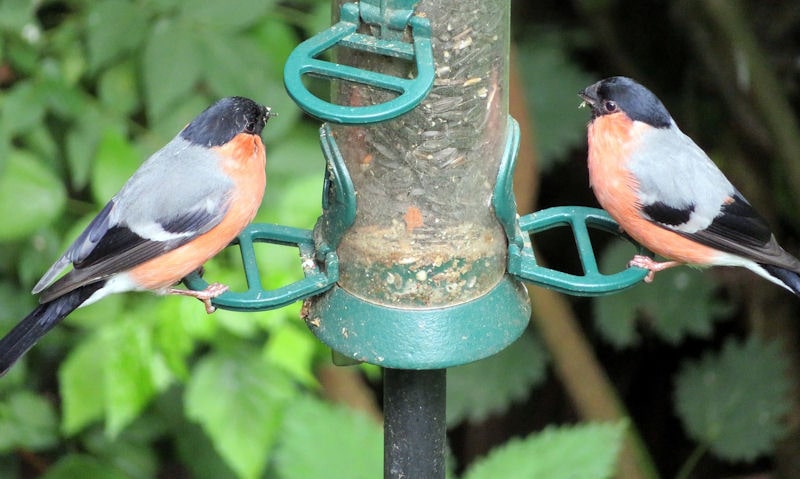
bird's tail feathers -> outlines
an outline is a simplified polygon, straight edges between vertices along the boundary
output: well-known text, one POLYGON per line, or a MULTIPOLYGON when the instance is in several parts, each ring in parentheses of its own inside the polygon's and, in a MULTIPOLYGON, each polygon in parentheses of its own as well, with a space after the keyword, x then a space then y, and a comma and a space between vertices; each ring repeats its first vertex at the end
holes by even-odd
POLYGON ((758 263, 770 276, 778 280, 776 282, 793 292, 795 295, 800 296, 800 274, 794 271, 776 266, 773 265, 758 263))
POLYGON ((85 285, 49 302, 43 303, 39 305, 0 340, 0 376, 4 375, 15 363, 25 353, 45 334, 88 299, 92 294, 102 287, 104 282, 101 282, 85 285))

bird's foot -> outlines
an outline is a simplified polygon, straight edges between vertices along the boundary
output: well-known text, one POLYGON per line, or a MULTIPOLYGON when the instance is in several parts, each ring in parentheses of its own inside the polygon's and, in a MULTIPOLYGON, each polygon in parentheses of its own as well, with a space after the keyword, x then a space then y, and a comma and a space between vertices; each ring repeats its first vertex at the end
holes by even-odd
POLYGON ((223 284, 214 282, 208 285, 204 290, 198 291, 173 288, 168 289, 166 293, 193 297, 203 302, 207 313, 209 314, 213 313, 216 309, 211 303, 211 300, 219 296, 225 292, 228 291, 229 287, 223 284))
POLYGON ((648 256, 640 255, 635 255, 632 260, 628 263, 628 267, 636 267, 646 269, 650 271, 644 279, 645 283, 650 283, 653 281, 655 273, 672 267, 678 266, 682 263, 675 261, 658 262, 648 256))

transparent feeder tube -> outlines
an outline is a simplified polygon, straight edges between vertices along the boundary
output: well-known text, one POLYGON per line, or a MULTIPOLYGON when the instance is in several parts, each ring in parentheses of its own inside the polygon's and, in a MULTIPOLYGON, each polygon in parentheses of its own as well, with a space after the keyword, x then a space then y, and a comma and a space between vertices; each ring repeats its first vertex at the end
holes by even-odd
MULTIPOLYGON (((358 210, 355 223, 346 233, 337 249, 341 268, 339 285, 352 294, 378 304, 408 308, 445 306, 469 301, 490 291, 504 276, 507 244, 490 203, 506 138, 508 103, 509 2, 505 0, 422 0, 415 11, 431 21, 436 76, 432 91, 418 107, 397 119, 367 126, 331 126, 355 186, 358 210)), ((398 76, 413 76, 413 65, 401 60, 345 49, 336 52, 338 62, 398 76)), ((375 104, 391 99, 392 93, 347 82, 338 82, 334 88, 335 103, 356 106, 375 104)))

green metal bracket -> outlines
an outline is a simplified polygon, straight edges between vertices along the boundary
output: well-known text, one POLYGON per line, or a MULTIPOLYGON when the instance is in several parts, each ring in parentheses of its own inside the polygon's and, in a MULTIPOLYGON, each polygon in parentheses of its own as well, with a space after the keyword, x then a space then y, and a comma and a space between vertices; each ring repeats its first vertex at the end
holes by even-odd
POLYGON ((346 165, 327 122, 320 129, 320 142, 326 162, 326 169, 322 204, 323 208, 323 213, 318 220, 314 232, 316 242, 319 250, 324 253, 335 252, 343 235, 355 220, 356 212, 356 193, 346 165))
POLYGON ((382 27, 379 37, 383 38, 402 39, 403 34, 405 29, 408 24, 418 0, 359 0, 360 15, 365 23, 382 27))
MULTIPOLYGON (((229 291, 212 300, 213 305, 220 308, 238 311, 257 311, 280 308, 301 299, 321 293, 331 288, 338 279, 338 259, 333 251, 324 255, 322 269, 316 260, 317 255, 311 231, 292 227, 272 224, 251 224, 240 234, 234 243, 240 247, 248 289, 242 292, 229 291), (257 263, 254 248, 256 242, 277 244, 299 248, 304 279, 273 290, 265 290, 261 283, 261 275, 257 263)), ((188 288, 195 290, 203 290, 209 285, 197 272, 184 278, 184 282, 188 288)))
POLYGON ((492 201, 496 216, 503 227, 507 237, 510 251, 521 251, 525 244, 525 239, 522 234, 518 221, 517 206, 513 189, 513 175, 516 164, 520 133, 519 125, 513 117, 508 116, 508 130, 504 152, 501 161, 492 201))
MULTIPOLYGON (((566 206, 550 208, 521 217, 518 224, 523 233, 534 234, 561 226, 569 226, 572 230, 585 275, 571 274, 537 265, 529 240, 525 240, 525 246, 521 249, 514 249, 509 252, 508 272, 526 281, 567 294, 581 296, 595 296, 615 293, 635 285, 644 279, 648 271, 641 268, 629 268, 613 274, 602 274, 599 270, 588 230, 589 226, 622 237, 619 225, 603 210, 594 208, 566 206)), ((638 254, 651 254, 642 247, 634 243, 638 250, 638 254)))
POLYGON ((414 108, 425 98, 433 85, 434 69, 430 22, 424 18, 413 15, 413 7, 417 1, 399 0, 392 2, 368 0, 357 3, 347 3, 341 6, 340 21, 328 29, 305 41, 294 49, 287 60, 284 69, 284 83, 288 93, 298 105, 310 114, 323 120, 343 124, 362 124, 379 122, 394 118, 414 108), (336 105, 323 100, 310 93, 302 81, 302 75, 314 75, 336 80, 344 80, 395 92, 398 96, 384 103, 362 106, 336 105), (316 57, 336 45, 414 62, 417 75, 412 79, 398 77, 321 60, 316 57), (364 23, 381 25, 381 38, 359 33, 358 29, 364 23), (411 27, 412 43, 402 42, 402 35, 407 25, 411 27))

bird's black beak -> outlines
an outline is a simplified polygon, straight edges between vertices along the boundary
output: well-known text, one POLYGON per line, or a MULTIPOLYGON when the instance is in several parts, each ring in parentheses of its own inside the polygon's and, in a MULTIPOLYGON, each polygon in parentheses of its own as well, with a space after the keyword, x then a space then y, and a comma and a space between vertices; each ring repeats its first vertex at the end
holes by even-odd
POLYGON ((591 107, 595 106, 598 100, 597 91, 600 82, 598 82, 578 92, 578 94, 582 99, 581 107, 586 106, 587 104, 591 107))

